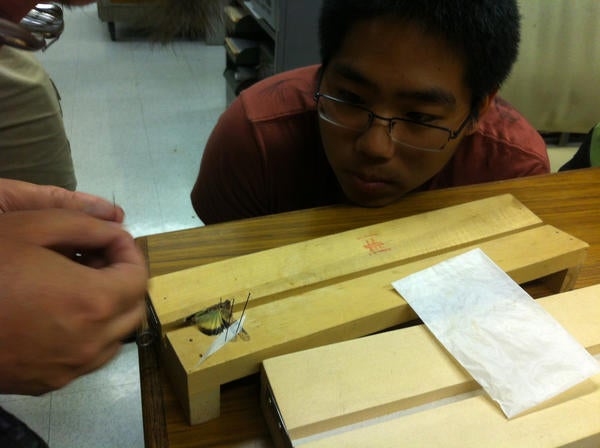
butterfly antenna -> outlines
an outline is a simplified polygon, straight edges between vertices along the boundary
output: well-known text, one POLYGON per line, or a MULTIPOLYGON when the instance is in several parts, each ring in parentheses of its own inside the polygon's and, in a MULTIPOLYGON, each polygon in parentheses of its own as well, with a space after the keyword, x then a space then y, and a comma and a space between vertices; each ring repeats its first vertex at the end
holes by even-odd
POLYGON ((240 317, 236 331, 236 333, 239 332, 239 328, 241 324, 242 320, 243 317, 248 303, 251 295, 251 293, 249 292, 243 309, 240 317))
POLYGON ((235 302, 235 298, 232 298, 231 301, 231 306, 228 311, 229 313, 227 320, 226 332, 225 337, 225 341, 227 341, 228 331, 232 317, 233 309, 235 302))

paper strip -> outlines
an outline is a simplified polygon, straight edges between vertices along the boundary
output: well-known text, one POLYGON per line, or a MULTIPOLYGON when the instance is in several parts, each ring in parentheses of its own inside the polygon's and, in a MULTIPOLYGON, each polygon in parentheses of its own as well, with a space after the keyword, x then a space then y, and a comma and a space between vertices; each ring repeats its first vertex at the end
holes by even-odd
POLYGON ((213 342, 209 347, 202 357, 196 364, 193 368, 195 369, 205 361, 209 356, 213 354, 219 350, 227 343, 237 337, 240 332, 242 332, 245 319, 246 316, 244 315, 237 321, 232 324, 225 330, 218 334, 213 342))

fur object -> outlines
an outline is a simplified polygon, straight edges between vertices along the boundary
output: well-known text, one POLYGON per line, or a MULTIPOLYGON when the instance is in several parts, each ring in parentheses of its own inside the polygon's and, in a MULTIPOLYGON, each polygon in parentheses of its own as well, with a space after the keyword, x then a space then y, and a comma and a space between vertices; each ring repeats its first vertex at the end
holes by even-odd
POLYGON ((223 0, 153 0, 148 17, 151 30, 151 34, 154 39, 162 43, 167 43, 178 37, 183 37, 191 39, 195 39, 200 38, 206 35, 207 31, 214 31, 219 23, 222 19, 222 12, 223 0))

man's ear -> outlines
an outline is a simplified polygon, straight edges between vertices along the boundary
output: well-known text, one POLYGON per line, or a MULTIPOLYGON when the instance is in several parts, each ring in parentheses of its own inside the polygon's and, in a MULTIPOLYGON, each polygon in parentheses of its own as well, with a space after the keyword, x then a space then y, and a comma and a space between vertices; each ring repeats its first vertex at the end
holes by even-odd
POLYGON ((485 114, 492 104, 496 95, 498 91, 495 90, 483 98, 479 105, 477 112, 477 116, 472 119, 471 123, 467 126, 466 133, 468 135, 474 133, 477 129, 477 123, 480 118, 485 114))

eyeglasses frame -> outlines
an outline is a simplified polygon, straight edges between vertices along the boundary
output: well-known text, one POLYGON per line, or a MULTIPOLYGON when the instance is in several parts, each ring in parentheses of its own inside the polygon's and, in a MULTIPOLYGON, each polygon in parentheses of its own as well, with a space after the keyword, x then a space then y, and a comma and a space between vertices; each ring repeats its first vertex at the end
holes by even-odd
MULTIPOLYGON (((376 114, 371 110, 359 104, 337 98, 321 92, 318 90, 312 95, 318 106, 319 98, 322 97, 340 104, 344 104, 358 108, 368 113, 369 117, 368 125, 362 132, 370 129, 375 118, 388 123, 388 135, 393 142, 409 146, 416 149, 427 151, 435 151, 433 152, 443 151, 448 143, 452 140, 456 139, 465 128, 472 116, 471 112, 467 116, 456 130, 440 126, 400 117, 386 117, 376 114), (440 148, 436 149, 415 147, 404 142, 394 139, 391 134, 394 121, 399 121, 418 125, 430 128, 444 131, 448 133, 448 139, 440 148)), ((338 123, 333 122, 318 112, 320 117, 328 122, 340 127, 357 131, 356 129, 349 128, 338 123)))

